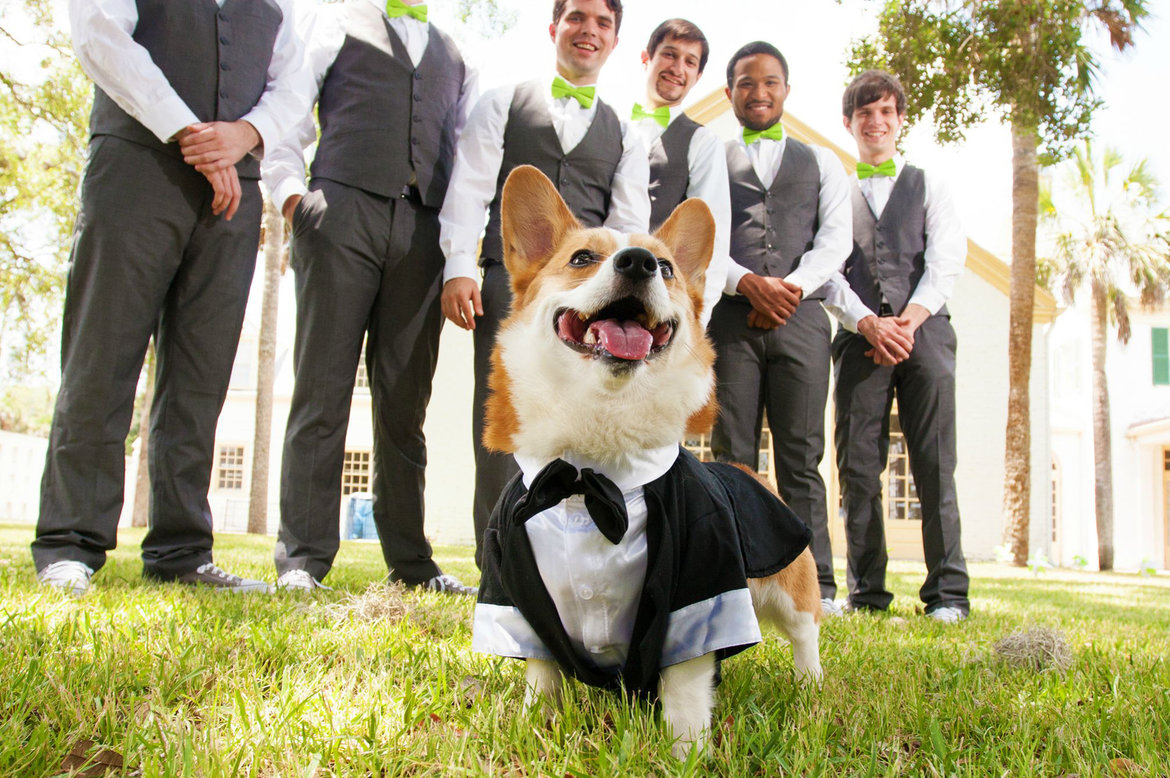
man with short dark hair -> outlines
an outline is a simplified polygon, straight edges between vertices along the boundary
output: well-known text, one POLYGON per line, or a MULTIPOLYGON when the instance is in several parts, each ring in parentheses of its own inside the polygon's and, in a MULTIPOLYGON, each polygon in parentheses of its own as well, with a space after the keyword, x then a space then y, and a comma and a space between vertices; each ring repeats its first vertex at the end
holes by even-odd
POLYGON ((716 459, 757 466, 764 411, 773 440, 773 471, 781 494, 796 514, 811 527, 823 605, 832 613, 836 588, 828 530, 825 488, 818 469, 824 450, 824 411, 828 393, 830 360, 830 322, 820 304, 822 286, 841 266, 851 247, 851 218, 847 178, 841 163, 831 151, 787 137, 780 122, 789 88, 787 63, 777 48, 758 40, 739 49, 729 62, 727 94, 743 130, 741 137, 726 144, 731 200, 730 257, 724 295, 715 309, 709 330, 716 347, 717 397, 721 411, 710 443, 716 459))
POLYGON ((489 90, 475 105, 459 143, 448 197, 440 214, 442 248, 446 256, 442 302, 443 314, 458 326, 473 331, 475 345, 473 431, 476 459, 474 518, 477 564, 482 558, 481 538, 498 496, 518 468, 512 455, 489 452, 482 445, 483 415, 491 353, 499 323, 510 308, 511 292, 503 257, 500 227, 500 192, 509 173, 516 165, 533 164, 550 178, 580 223, 590 227, 606 226, 622 232, 647 232, 650 208, 647 192, 648 166, 645 148, 608 105, 594 96, 598 74, 616 45, 622 12, 621 0, 556 0, 549 32, 556 51, 555 77, 489 90), (485 210, 489 217, 476 270, 476 241, 483 230, 485 210), (482 272, 482 292, 476 278, 482 272))
POLYGON ((476 590, 438 568, 424 530, 424 485, 427 451, 422 429, 437 360, 442 317, 439 305, 443 256, 439 246, 438 214, 447 194, 455 146, 475 96, 475 78, 451 39, 428 21, 427 7, 416 0, 352 0, 318 7, 303 20, 315 80, 308 98, 317 103, 321 132, 307 188, 302 148, 317 139, 311 111, 304 115, 298 137, 292 136, 266 160, 265 179, 290 225, 297 300, 297 321, 294 360, 295 383, 286 431, 281 478, 281 518, 275 550, 278 589, 316 589, 331 568, 338 547, 342 472, 351 401, 364 339, 373 415, 373 516, 391 581, 447 593, 472 594, 476 590))
POLYGON ((293 27, 291 0, 221 0, 196 4, 185 0, 71 0, 70 29, 78 58, 96 84, 89 147, 66 293, 62 340, 62 379, 50 435, 33 556, 41 582, 72 594, 83 593, 115 544, 123 497, 126 440, 141 366, 152 333, 157 348, 156 389, 151 413, 150 527, 142 543, 143 575, 158 580, 204 585, 230 591, 267 591, 267 584, 226 573, 212 562, 212 519, 208 499, 217 418, 226 395, 256 259, 260 227, 259 160, 306 110, 299 84, 305 77, 303 49, 293 27))
POLYGON ((702 199, 711 210, 716 226, 714 254, 706 271, 702 320, 705 325, 722 294, 726 273, 730 208, 726 161, 722 143, 716 134, 688 117, 679 107, 702 76, 709 54, 708 40, 697 26, 687 20, 675 18, 664 21, 653 31, 641 56, 646 76, 644 104, 637 103, 633 106, 631 119, 649 153, 650 173, 649 191, 651 206, 650 230, 656 230, 683 200, 694 197, 702 199))
POLYGON ((906 442, 921 513, 927 579, 919 591, 929 617, 949 624, 964 619, 969 611, 969 580, 961 547, 961 532, 954 478, 956 459, 955 410, 955 336, 945 304, 966 261, 966 241, 949 192, 939 179, 907 164, 895 148, 906 114, 905 95, 897 78, 883 71, 869 70, 853 80, 843 95, 843 123, 856 142, 860 161, 852 185, 854 247, 843 271, 830 282, 826 304, 842 322, 834 341, 837 461, 846 513, 848 605, 855 609, 886 610, 893 597, 884 585, 887 560, 880 480, 888 461, 891 406, 896 395, 899 423, 906 442))

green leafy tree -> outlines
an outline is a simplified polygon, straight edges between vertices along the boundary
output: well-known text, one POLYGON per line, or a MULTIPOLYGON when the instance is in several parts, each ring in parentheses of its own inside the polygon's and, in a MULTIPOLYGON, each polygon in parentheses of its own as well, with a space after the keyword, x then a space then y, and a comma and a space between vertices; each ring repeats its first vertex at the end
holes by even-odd
POLYGON ((1095 473, 1095 508, 1099 566, 1103 571, 1113 569, 1113 493, 1110 406, 1105 368, 1108 330, 1112 323, 1122 344, 1130 339, 1129 308, 1135 294, 1142 305, 1151 306, 1162 302, 1170 288, 1170 214, 1158 204, 1156 184, 1144 160, 1126 168, 1120 152, 1110 148, 1098 155, 1088 140, 1075 149, 1073 158, 1062 166, 1061 188, 1045 186, 1041 188, 1040 211, 1042 222, 1052 233, 1052 256, 1040 259, 1040 276, 1052 290, 1071 302, 1087 287, 1090 299, 1093 433, 1095 473))
POLYGON ((961 142, 964 130, 994 115, 1010 126, 1012 137, 1012 255, 1009 339, 1009 391, 1005 454, 1004 537, 1017 565, 1027 564, 1030 504, 1030 401, 1028 387, 1031 367, 1040 163, 1066 157, 1077 138, 1087 135, 1092 112, 1101 104, 1092 91, 1098 63, 1086 39, 1091 27, 1106 29, 1112 46, 1120 51, 1132 45, 1141 20, 1148 15, 1146 0, 884 0, 877 33, 854 43, 849 66, 856 71, 880 66, 899 75, 908 95, 910 121, 930 114, 938 141, 961 142))
POLYGON ((0 371, 15 381, 42 371, 39 366, 47 341, 59 326, 60 301, 73 224, 77 209, 77 187, 85 160, 91 87, 71 51, 68 36, 55 25, 52 0, 23 0, 9 5, 0 26, 0 45, 6 64, 0 75, 0 351, 8 358, 0 371))

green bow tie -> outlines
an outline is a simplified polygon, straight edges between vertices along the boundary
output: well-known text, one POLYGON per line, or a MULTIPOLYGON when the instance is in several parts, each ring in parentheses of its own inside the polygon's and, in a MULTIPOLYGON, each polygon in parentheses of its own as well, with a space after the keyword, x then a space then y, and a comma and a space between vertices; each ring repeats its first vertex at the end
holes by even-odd
POLYGON ((749 145, 757 141, 762 138, 778 141, 782 140, 784 136, 782 125, 779 122, 764 130, 758 131, 744 127, 742 133, 744 142, 749 145))
POLYGON ((894 177, 896 173, 896 166, 894 160, 890 158, 876 166, 862 162, 858 163, 856 169, 857 175, 859 180, 863 180, 871 177, 875 175, 879 176, 894 177))
POLYGON ((595 92, 595 86, 581 87, 577 87, 568 83, 562 78, 558 76, 552 81, 551 93, 554 98, 572 97, 577 100, 581 107, 586 109, 590 108, 594 100, 595 92))
POLYGON ((427 8, 426 4, 408 5, 400 0, 387 0, 386 7, 386 13, 389 18, 396 18, 408 15, 420 22, 426 23, 428 19, 427 12, 427 8))
POLYGON ((635 121, 646 119, 653 119, 664 128, 668 126, 670 121, 670 117, 669 106, 660 106, 652 111, 648 111, 639 103, 633 104, 631 119, 635 121))

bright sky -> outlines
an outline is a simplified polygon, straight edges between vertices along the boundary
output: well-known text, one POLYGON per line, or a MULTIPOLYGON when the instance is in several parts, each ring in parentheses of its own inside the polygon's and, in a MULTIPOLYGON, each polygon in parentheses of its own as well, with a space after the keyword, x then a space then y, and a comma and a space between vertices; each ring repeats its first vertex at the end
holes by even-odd
MULTIPOLYGON (((840 96, 848 77, 844 62, 850 40, 874 29, 875 0, 724 0, 677 0, 669 4, 627 0, 619 43, 601 75, 601 94, 623 112, 643 94, 644 75, 639 56, 652 29, 669 14, 686 18, 700 26, 711 42, 711 56, 705 73, 688 102, 722 88, 727 60, 739 45, 761 38, 775 44, 788 58, 792 91, 784 109, 851 152, 852 140, 840 123, 840 96)), ((1121 56, 1110 51, 1105 36, 1095 39, 1102 66, 1097 92, 1107 103, 1094 119, 1095 136, 1122 149, 1128 161, 1148 157, 1170 203, 1170 153, 1160 132, 1164 126, 1152 120, 1158 98, 1152 97, 1150 86, 1170 83, 1170 61, 1158 41, 1170 41, 1170 21, 1164 16, 1149 20, 1135 48, 1121 56)), ((915 128, 905 139, 906 157, 950 181, 969 235, 1007 261, 1010 251, 1010 133, 995 121, 969 133, 966 143, 939 148, 926 126, 915 128)), ((487 41, 467 41, 466 54, 480 70, 483 88, 553 73, 554 57, 547 30, 551 17, 552 0, 499 0, 501 7, 516 13, 515 23, 504 37, 487 41)), ((430 0, 434 20, 442 26, 446 0, 430 0)))

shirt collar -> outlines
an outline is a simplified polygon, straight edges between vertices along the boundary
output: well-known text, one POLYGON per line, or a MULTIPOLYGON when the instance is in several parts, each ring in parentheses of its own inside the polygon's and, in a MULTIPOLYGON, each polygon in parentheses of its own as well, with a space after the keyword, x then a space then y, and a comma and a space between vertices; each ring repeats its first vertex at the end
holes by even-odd
MULTIPOLYGON (((617 465, 597 463, 570 451, 563 452, 559 457, 579 469, 589 468, 608 477, 624 492, 638 488, 659 478, 671 468, 679 455, 679 445, 676 443, 658 448, 643 450, 627 457, 625 461, 617 465)), ((542 458, 516 454, 515 458, 521 469, 525 487, 529 487, 538 473, 551 462, 553 458, 542 458)))

